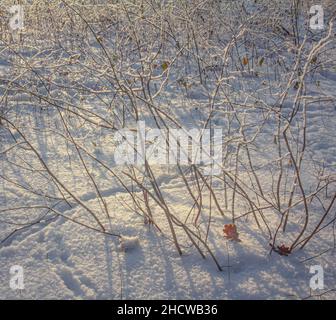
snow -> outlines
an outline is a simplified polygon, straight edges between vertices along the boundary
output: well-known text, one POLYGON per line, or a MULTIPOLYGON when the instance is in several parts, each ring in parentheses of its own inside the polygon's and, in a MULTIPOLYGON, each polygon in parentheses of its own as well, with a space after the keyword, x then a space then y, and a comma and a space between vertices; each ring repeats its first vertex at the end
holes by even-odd
MULTIPOLYGON (((201 258, 190 244, 183 247, 183 255, 179 256, 168 237, 162 236, 155 228, 144 225, 142 217, 125 210, 119 206, 115 196, 109 196, 106 200, 115 214, 113 220, 113 230, 118 230, 131 245, 133 250, 120 250, 118 241, 112 237, 100 235, 83 227, 61 218, 16 234, 10 241, 3 244, 0 251, 0 263, 1 299, 8 299, 130 299, 291 299, 309 297, 309 266, 317 264, 323 265, 325 270, 325 282, 328 286, 325 290, 332 289, 335 277, 335 262, 333 250, 314 260, 303 263, 303 260, 329 247, 331 238, 316 237, 311 249, 292 256, 284 257, 273 253, 269 256, 269 247, 264 244, 264 238, 254 229, 238 224, 241 229, 240 236, 242 241, 238 243, 225 240, 221 235, 222 220, 217 218, 212 221, 211 244, 223 268, 222 272, 218 271, 209 256, 205 261, 201 258), (16 264, 22 265, 25 271, 25 288, 20 294, 7 288, 9 267, 16 264)), ((72 216, 81 216, 81 208, 75 208, 62 212, 72 216)), ((179 188, 172 188, 171 193, 178 197, 179 188)), ((88 200, 88 205, 94 205, 95 200, 88 200)), ((335 297, 332 293, 327 297, 335 297)))

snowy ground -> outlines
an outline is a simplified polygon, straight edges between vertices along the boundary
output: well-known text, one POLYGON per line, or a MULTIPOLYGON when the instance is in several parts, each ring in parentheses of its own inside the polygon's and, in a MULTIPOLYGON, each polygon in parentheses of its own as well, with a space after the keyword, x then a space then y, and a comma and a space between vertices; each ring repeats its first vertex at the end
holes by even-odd
MULTIPOLYGON (((217 210, 212 194, 204 187, 201 213, 198 221, 196 207, 176 166, 153 165, 152 169, 161 193, 170 212, 185 224, 174 227, 183 255, 177 252, 167 218, 157 203, 150 199, 149 204, 155 225, 149 224, 143 212, 136 208, 125 185, 136 199, 142 199, 144 193, 122 171, 131 174, 131 167, 118 167, 114 160, 115 142, 112 124, 120 127, 120 119, 125 115, 125 127, 134 129, 135 125, 130 101, 108 82, 115 80, 109 67, 99 46, 90 37, 88 56, 83 54, 82 47, 66 52, 28 46, 16 47, 21 56, 4 45, 0 54, 0 114, 3 118, 0 123, 0 299, 298 299, 313 298, 336 299, 335 204, 322 225, 331 224, 315 235, 304 249, 296 248, 288 257, 271 252, 269 232, 274 235, 281 219, 280 210, 276 210, 274 189, 278 168, 277 144, 275 140, 277 105, 282 92, 289 91, 280 111, 285 118, 291 114, 298 88, 286 89, 295 61, 295 51, 290 40, 284 42, 272 36, 271 50, 261 41, 255 65, 250 67, 251 59, 241 63, 236 56, 250 49, 248 39, 236 47, 225 47, 231 36, 225 34, 221 40, 210 40, 203 56, 205 85, 199 83, 198 68, 192 47, 184 56, 174 53, 175 47, 169 43, 162 56, 157 51, 156 39, 141 52, 152 69, 155 80, 143 88, 138 76, 142 72, 137 54, 126 52, 124 59, 115 61, 123 83, 130 86, 133 100, 139 105, 140 117, 150 127, 155 127, 152 110, 146 109, 149 102, 187 129, 202 128, 209 114, 210 95, 216 90, 220 68, 215 65, 227 48, 229 60, 222 79, 223 83, 213 101, 214 117, 210 120, 213 127, 224 128, 225 150, 229 157, 224 169, 238 179, 246 193, 259 205, 270 232, 259 215, 258 226, 243 195, 229 190, 225 197, 223 177, 213 177, 211 184, 223 214, 217 210), (310 290, 310 266, 321 265, 324 271, 324 289, 314 291, 310 290), (16 264, 24 269, 24 290, 13 290, 10 286, 10 268, 16 264), (222 270, 218 269, 208 250, 196 240, 205 256, 205 260, 187 236, 184 225, 206 242, 222 270), (223 233, 223 225, 231 223, 233 214, 241 242, 227 240, 223 233), (236 159, 237 145, 256 136, 250 148, 255 174, 249 168, 248 156, 243 151, 236 159), (121 235, 121 239, 101 232, 89 210, 93 212, 109 233, 121 235), (83 149, 82 155, 86 168, 80 160, 74 141, 83 149), (259 178, 264 195, 260 196, 254 176, 259 178), (152 91, 158 93, 152 101, 148 97, 152 91), (123 178, 124 187, 113 174, 123 178), (79 58, 70 55, 78 50, 79 58), (105 203, 98 197, 97 188, 105 203), (127 111, 122 115, 124 103, 127 111)), ((308 101, 306 112, 307 145, 301 171, 301 177, 306 194, 313 193, 322 170, 331 182, 327 191, 323 189, 310 204, 309 222, 305 235, 312 232, 335 195, 336 159, 336 94, 335 40, 333 36, 306 78, 302 101, 308 101)), ((293 202, 300 201, 290 210, 286 232, 278 232, 275 245, 291 245, 304 225, 304 207, 297 187, 293 202)), ((290 130, 291 145, 297 158, 302 144, 302 127, 305 115, 301 106, 290 130)), ((283 211, 286 207, 295 173, 288 154, 283 154, 284 177, 282 186, 283 211)), ((124 34, 121 27, 121 49, 138 48, 124 34)), ((189 168, 185 166, 185 176, 196 195, 197 185, 189 168)), ((304 66, 310 50, 317 40, 309 38, 301 62, 304 66)), ((153 190, 145 179, 144 185, 153 190)))
MULTIPOLYGON (((184 255, 179 256, 173 246, 170 239, 162 236, 152 228, 144 225, 142 218, 133 213, 121 209, 117 199, 123 195, 119 194, 106 198, 113 213, 113 230, 119 230, 123 235, 138 238, 139 243, 125 252, 121 250, 118 242, 107 236, 103 236, 60 218, 51 220, 21 232, 4 243, 0 251, 1 298, 6 299, 28 298, 33 299, 216 299, 297 299, 310 296, 309 282, 310 278, 309 267, 318 264, 323 266, 325 271, 325 291, 335 288, 335 254, 333 250, 318 258, 304 262, 304 260, 332 246, 332 240, 328 236, 316 238, 311 249, 285 258, 276 254, 269 255, 269 247, 263 244, 263 237, 257 234, 256 230, 245 228, 241 230, 241 243, 228 242, 221 237, 222 221, 214 218, 212 231, 210 235, 211 243, 224 270, 219 273, 209 257, 204 261, 190 245, 183 248, 184 255), (24 267, 25 289, 19 292, 11 290, 9 286, 9 268, 18 264, 24 267)), ((63 212, 69 215, 80 215, 80 210, 74 208, 63 212)), ((335 298, 335 294, 331 292, 326 298, 335 298)), ((173 189, 172 194, 178 194, 178 189, 173 189)), ((183 196, 177 196, 179 201, 183 201, 183 196)), ((88 204, 92 204, 92 200, 88 200, 88 204)))
MULTIPOLYGON (((136 237, 139 242, 129 249, 122 250, 119 241, 110 236, 105 236, 50 213, 39 223, 17 232, 0 244, 0 268, 1 298, 64 299, 262 299, 298 299, 310 296, 309 283, 311 276, 308 269, 313 265, 323 265, 325 273, 325 287, 323 292, 336 288, 336 264, 333 235, 330 231, 317 235, 306 249, 286 257, 270 252, 266 233, 261 234, 251 217, 237 223, 241 242, 231 242, 224 239, 222 231, 224 223, 230 223, 230 218, 224 219, 216 213, 212 218, 209 242, 223 270, 219 272, 208 254, 204 261, 182 232, 177 233, 183 245, 183 255, 179 256, 174 247, 163 214, 155 214, 156 207, 153 203, 153 215, 157 217, 156 223, 164 228, 164 236, 155 227, 146 225, 142 216, 134 212, 126 206, 125 201, 132 209, 132 204, 119 186, 113 186, 113 179, 102 172, 101 187, 112 217, 110 231, 117 232, 126 237, 136 237), (13 264, 24 267, 25 289, 18 292, 9 288, 10 268, 13 264), (312 260, 305 260, 329 249, 327 253, 312 260)), ((85 204, 103 216, 94 192, 88 192, 87 180, 80 173, 82 169, 66 162, 66 152, 54 158, 59 150, 64 150, 59 143, 52 143, 53 137, 47 134, 43 137, 39 134, 35 140, 41 140, 41 150, 51 166, 68 186, 75 187, 76 193, 85 204)), ((190 212, 191 202, 183 191, 183 184, 171 170, 169 175, 165 172, 161 173, 162 178, 161 187, 171 206, 182 218, 190 212)), ((19 209, 1 214, 1 239, 5 238, 20 226, 6 223, 24 223, 37 221, 46 214, 48 209, 19 209)), ((1 209, 25 206, 36 206, 36 199, 33 195, 21 193, 10 183, 3 181, 1 197, 1 209)), ((311 128, 316 147, 315 152, 328 154, 333 161, 335 133, 330 130, 335 121, 330 126, 329 134, 318 122, 311 128), (317 139, 322 136, 326 137, 322 143, 317 139)), ((63 203, 55 206, 58 211, 67 216, 78 219, 82 222, 93 222, 75 203, 73 208, 63 203)), ((37 189, 42 191, 44 182, 29 176, 22 178, 21 182, 41 184, 37 189)), ((1 173, 10 174, 9 164, 3 160, 1 173)), ((335 120, 333 108, 324 110, 324 115, 335 120)), ((312 110, 311 119, 319 118, 320 110, 312 110)), ((335 298, 335 292, 329 292, 323 298, 335 298)), ((16 163, 23 159, 16 153, 16 163)), ((204 203, 204 211, 208 210, 210 204, 204 203)), ((108 159, 108 154, 100 154, 101 158, 108 159)))

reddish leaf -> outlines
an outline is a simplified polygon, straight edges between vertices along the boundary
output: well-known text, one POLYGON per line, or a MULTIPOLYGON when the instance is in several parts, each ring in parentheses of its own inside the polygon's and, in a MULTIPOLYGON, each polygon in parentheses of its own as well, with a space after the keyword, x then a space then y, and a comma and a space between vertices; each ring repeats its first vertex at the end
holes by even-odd
POLYGON ((230 240, 240 241, 236 226, 233 224, 225 224, 224 227, 223 231, 224 233, 224 237, 230 240))
POLYGON ((288 256, 291 252, 290 248, 286 246, 283 243, 282 245, 277 247, 278 249, 277 253, 278 252, 281 256, 282 255, 288 256))

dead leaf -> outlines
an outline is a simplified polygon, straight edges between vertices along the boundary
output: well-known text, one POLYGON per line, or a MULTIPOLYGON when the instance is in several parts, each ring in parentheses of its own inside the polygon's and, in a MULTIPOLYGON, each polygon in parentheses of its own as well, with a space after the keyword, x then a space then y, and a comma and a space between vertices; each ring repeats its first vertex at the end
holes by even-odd
POLYGON ((277 247, 278 250, 276 251, 281 255, 288 256, 291 252, 290 248, 286 246, 283 243, 282 245, 277 247))
POLYGON ((259 61, 259 66, 262 66, 264 62, 264 57, 262 57, 259 61))
POLYGON ((164 72, 165 71, 167 70, 169 66, 169 62, 168 61, 164 61, 161 66, 164 72))
POLYGON ((236 226, 233 224, 225 224, 224 227, 223 231, 224 233, 224 237, 230 240, 239 241, 240 241, 236 226))
POLYGON ((310 62, 313 64, 315 64, 317 62, 317 58, 315 55, 311 60, 310 62))

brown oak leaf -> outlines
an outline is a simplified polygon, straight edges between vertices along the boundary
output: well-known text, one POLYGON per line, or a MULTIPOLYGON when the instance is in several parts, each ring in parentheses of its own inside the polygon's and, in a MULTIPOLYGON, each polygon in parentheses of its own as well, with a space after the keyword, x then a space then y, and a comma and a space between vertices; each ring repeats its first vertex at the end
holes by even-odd
POLYGON ((240 241, 239 236, 239 232, 238 234, 237 229, 235 225, 233 224, 225 224, 224 227, 223 231, 224 233, 224 237, 230 240, 239 241, 240 241))

